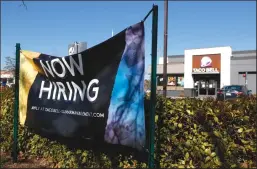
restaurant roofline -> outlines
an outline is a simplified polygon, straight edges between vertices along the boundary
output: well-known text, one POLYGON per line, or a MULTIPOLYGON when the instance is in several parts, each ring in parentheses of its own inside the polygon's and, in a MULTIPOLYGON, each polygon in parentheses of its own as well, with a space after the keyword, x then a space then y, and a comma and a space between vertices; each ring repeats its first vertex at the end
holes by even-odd
MULTIPOLYGON (((239 50, 237 51, 232 51, 232 55, 235 54, 243 54, 256 53, 256 50, 239 50)), ((170 55, 167 57, 171 57, 175 58, 178 57, 176 58, 184 57, 184 54, 179 54, 181 55, 170 55)))

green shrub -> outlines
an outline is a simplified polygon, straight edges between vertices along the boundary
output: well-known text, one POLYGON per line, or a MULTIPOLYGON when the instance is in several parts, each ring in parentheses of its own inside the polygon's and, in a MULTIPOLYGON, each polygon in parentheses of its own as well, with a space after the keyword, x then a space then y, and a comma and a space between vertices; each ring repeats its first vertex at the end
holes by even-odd
MULTIPOLYGON (((91 168, 114 168, 118 167, 125 168, 146 168, 146 164, 135 160, 134 154, 133 152, 128 155, 121 154, 117 154, 115 158, 113 158, 107 154, 99 152, 95 152, 91 149, 72 149, 65 145, 61 144, 56 141, 52 141, 39 135, 32 132, 25 127, 19 125, 18 137, 18 141, 19 153, 23 155, 26 158, 47 158, 52 167, 59 168, 76 168, 80 167, 91 168)), ((13 142, 13 121, 14 99, 14 89, 9 89, 4 92, 1 100, 0 129, 0 147, 2 151, 7 152, 11 154, 13 142)))
POLYGON ((13 131, 13 119, 14 101, 14 95, 13 88, 7 88, 9 89, 5 89, 1 94, 1 98, 0 103, 1 107, 0 118, 0 137, 1 147, 0 147, 3 151, 7 151, 11 149, 12 147, 13 131))
MULTIPOLYGON (((242 98, 232 101, 218 101, 211 99, 202 100, 189 98, 181 99, 168 99, 158 96, 156 108, 156 129, 155 146, 156 150, 155 155, 156 161, 156 165, 164 168, 214 168, 223 167, 227 168, 240 167, 247 167, 252 168, 256 167, 256 122, 257 118, 256 105, 256 96, 246 98, 242 98)), ((99 168, 114 168, 118 167, 125 168, 147 168, 146 162, 139 162, 132 152, 130 155, 118 154, 114 157, 105 152, 96 152, 91 149, 72 149, 56 141, 52 141, 29 131, 26 127, 19 126, 19 150, 26 158, 37 157, 42 157, 48 159, 52 166, 50 167, 65 168, 90 167, 99 168)), ((13 109, 14 95, 12 89, 8 89, 3 94, 1 102, 0 129, 0 134, 1 148, 6 152, 10 152, 12 147, 13 121, 13 109)), ((146 125, 149 126, 149 98, 146 98, 146 125)))
POLYGON ((251 97, 249 98, 240 98, 234 101, 217 101, 213 99, 208 99, 204 100, 185 98, 187 99, 178 99, 174 100, 170 99, 159 98, 157 106, 158 123, 156 131, 160 144, 158 148, 160 156, 159 158, 161 167, 184 168, 192 168, 196 167, 203 168, 211 168, 224 167, 226 168, 247 166, 252 168, 256 166, 256 121, 257 117, 256 108, 256 97, 251 97))

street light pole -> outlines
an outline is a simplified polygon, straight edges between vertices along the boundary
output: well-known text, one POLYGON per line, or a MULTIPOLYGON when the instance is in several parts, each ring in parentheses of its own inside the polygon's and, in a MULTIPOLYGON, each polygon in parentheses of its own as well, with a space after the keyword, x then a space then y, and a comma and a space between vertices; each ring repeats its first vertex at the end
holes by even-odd
POLYGON ((163 68, 163 93, 164 97, 167 97, 167 44, 168 28, 168 0, 165 0, 164 3, 164 54, 163 59, 164 57, 163 68))

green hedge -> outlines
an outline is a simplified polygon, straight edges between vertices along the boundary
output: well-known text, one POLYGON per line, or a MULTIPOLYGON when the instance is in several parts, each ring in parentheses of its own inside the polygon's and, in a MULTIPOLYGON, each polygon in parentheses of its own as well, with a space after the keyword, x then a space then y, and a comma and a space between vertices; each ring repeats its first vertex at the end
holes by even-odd
POLYGON ((232 101, 226 101, 226 102, 209 99, 203 101, 195 99, 180 99, 174 100, 159 98, 157 107, 158 119, 159 123, 157 133, 159 133, 160 153, 160 167, 171 167, 188 168, 192 167, 209 168, 226 167, 224 168, 243 167, 256 167, 256 121, 257 117, 256 108, 256 97, 252 97, 250 98, 242 98, 232 101))
MULTIPOLYGON (((155 146, 156 150, 155 156, 156 160, 156 166, 164 168, 189 168, 248 167, 252 168, 256 167, 256 123, 257 119, 256 104, 256 96, 248 98, 242 98, 232 101, 216 101, 212 99, 203 100, 195 99, 168 99, 158 96, 156 110, 156 142, 155 146)), ((70 148, 63 144, 42 137, 20 126, 19 129, 19 150, 26 158, 37 157, 42 157, 48 159, 52 167, 66 167, 72 168, 83 167, 106 168, 114 168, 118 167, 127 168, 147 168, 146 162, 138 159, 134 153, 118 153, 111 155, 105 152, 97 152, 92 149, 84 149, 70 148)), ((14 95, 12 90, 8 89, 3 93, 1 103, 0 126, 0 133, 1 149, 10 153, 12 145, 13 123, 13 100, 14 95)), ((149 98, 146 98, 146 125, 148 126, 149 118, 149 98)))

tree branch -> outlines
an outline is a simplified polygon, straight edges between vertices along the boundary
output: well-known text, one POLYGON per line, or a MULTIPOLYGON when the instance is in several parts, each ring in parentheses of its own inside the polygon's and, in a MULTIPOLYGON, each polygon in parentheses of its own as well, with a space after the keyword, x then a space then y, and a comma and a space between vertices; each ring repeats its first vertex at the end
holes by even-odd
POLYGON ((15 72, 16 67, 15 62, 16 64, 15 60, 16 62, 16 58, 8 56, 7 58, 6 56, 6 59, 4 69, 13 73, 15 72))
POLYGON ((27 6, 24 1, 25 0, 22 0, 22 4, 19 6, 24 6, 27 11, 27 6))

